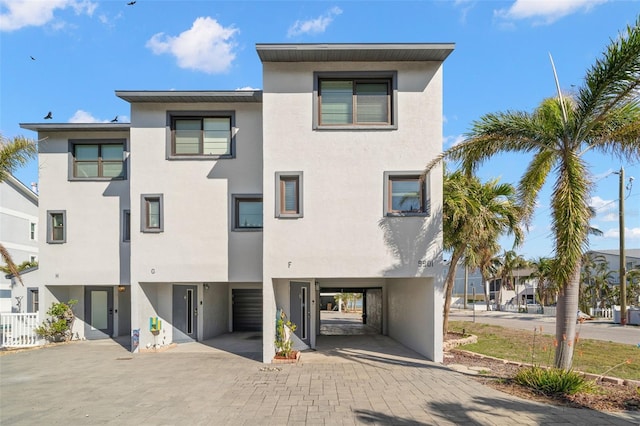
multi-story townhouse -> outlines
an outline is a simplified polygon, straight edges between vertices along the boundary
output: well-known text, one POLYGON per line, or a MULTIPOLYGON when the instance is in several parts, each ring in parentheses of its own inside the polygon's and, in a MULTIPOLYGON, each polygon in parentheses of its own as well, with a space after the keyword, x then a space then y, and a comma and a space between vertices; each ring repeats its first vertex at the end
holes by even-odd
POLYGON ((42 223, 41 280, 46 288, 42 302, 78 298, 76 332, 81 338, 135 334, 134 350, 177 342, 206 339, 227 332, 258 329, 263 331, 263 360, 269 363, 274 354, 275 318, 281 308, 297 326, 298 344, 314 348, 320 328, 319 292, 357 290, 365 294, 366 321, 377 329, 431 359, 442 359, 441 168, 423 176, 423 167, 442 151, 442 63, 453 50, 453 44, 261 44, 256 47, 263 66, 263 91, 116 91, 116 95, 131 104, 131 124, 22 124, 24 128, 38 131, 40 142, 41 218, 42 223))
MULTIPOLYGON (((7 251, 17 266, 27 261, 33 262, 38 260, 38 197, 36 193, 10 174, 0 185, 0 241, 7 251)), ((24 284, 14 282, 3 272, 0 276, 0 312, 37 312, 38 300, 37 287, 25 288, 24 284)), ((30 280, 28 285, 32 285, 30 280)))

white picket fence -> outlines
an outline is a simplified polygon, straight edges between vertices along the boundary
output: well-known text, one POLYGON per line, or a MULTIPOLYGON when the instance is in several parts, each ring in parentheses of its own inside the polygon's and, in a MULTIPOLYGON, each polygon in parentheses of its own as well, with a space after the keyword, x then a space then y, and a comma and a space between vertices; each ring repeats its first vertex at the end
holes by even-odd
POLYGON ((599 317, 603 318, 612 319, 613 317, 613 309, 611 308, 590 308, 589 311, 589 315, 593 317, 599 317))
POLYGON ((34 330, 39 324, 38 317, 38 313, 0 313, 0 346, 8 348, 15 348, 36 346, 40 344, 38 337, 34 330))

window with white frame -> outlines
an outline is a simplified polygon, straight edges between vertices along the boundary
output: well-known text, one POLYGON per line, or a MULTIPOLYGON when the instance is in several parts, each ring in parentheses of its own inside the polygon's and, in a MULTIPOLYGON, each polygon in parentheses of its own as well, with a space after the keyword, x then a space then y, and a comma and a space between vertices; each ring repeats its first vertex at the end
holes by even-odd
POLYGON ((233 137, 232 131, 234 122, 234 115, 230 113, 214 113, 203 115, 185 115, 174 113, 171 117, 171 139, 170 154, 172 158, 230 158, 234 156, 233 137))
POLYGON ((163 232, 164 228, 163 215, 163 194, 143 194, 141 197, 141 231, 147 233, 156 233, 163 232))
POLYGON ((385 172, 384 177, 384 216, 425 216, 429 214, 429 202, 427 188, 428 176, 424 176, 419 172, 385 172))
POLYGON ((262 196, 256 195, 233 195, 234 217, 234 230, 262 230, 263 226, 263 201, 262 196))
POLYGON ((47 210, 47 243, 53 244, 66 242, 66 234, 67 230, 66 219, 66 210, 47 210))
POLYGON ((37 239, 37 224, 34 222, 30 222, 29 233, 29 239, 32 241, 36 241, 37 239))
POLYGON ((302 200, 303 202, 302 191, 302 179, 303 172, 276 172, 276 217, 283 218, 299 218, 303 217, 302 200))

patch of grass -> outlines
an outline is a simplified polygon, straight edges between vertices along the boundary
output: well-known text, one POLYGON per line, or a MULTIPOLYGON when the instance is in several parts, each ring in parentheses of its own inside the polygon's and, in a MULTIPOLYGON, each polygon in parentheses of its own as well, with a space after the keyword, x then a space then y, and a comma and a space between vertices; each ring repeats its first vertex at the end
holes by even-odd
MULTIPOLYGON (((451 321, 449 331, 458 332, 463 330, 477 336, 479 342, 459 347, 468 351, 514 361, 528 363, 541 366, 553 366, 555 350, 554 342, 554 336, 545 333, 554 333, 555 329, 545 330, 540 334, 539 328, 536 332, 534 348, 533 329, 529 331, 512 329, 493 325, 476 323, 465 321, 451 321)), ((574 350, 573 369, 594 374, 605 374, 623 379, 640 380, 640 349, 635 346, 589 339, 579 339, 574 350)))
POLYGON ((572 395, 581 392, 588 392, 594 389, 593 382, 585 380, 583 376, 573 371, 567 371, 555 368, 549 369, 539 367, 523 368, 514 376, 514 381, 519 384, 527 387, 546 395, 572 395))

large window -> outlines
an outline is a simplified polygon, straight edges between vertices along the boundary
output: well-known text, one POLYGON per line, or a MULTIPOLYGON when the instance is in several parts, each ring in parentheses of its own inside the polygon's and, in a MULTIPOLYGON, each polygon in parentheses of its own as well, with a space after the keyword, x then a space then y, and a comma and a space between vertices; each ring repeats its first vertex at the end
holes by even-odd
POLYGON ((233 195, 234 203, 234 230, 261 230, 263 227, 263 200, 261 196, 245 195, 233 195))
POLYGON ((205 116, 201 117, 187 116, 172 116, 171 123, 171 155, 175 157, 192 157, 196 156, 207 157, 233 157, 233 151, 232 138, 233 117, 229 115, 222 116, 205 116))
POLYGON ((47 243, 62 243, 66 242, 66 210, 47 210, 47 243))
POLYGON ((116 141, 71 141, 73 158, 73 168, 72 177, 78 179, 125 179, 124 154, 124 143, 121 139, 116 141))
POLYGON ((303 216, 302 203, 302 172, 276 172, 276 217, 285 218, 298 218, 303 216))
POLYGON ((384 209, 385 216, 425 216, 429 214, 429 204, 427 194, 427 178, 416 172, 387 172, 385 175, 385 187, 384 194, 385 198, 384 209))
POLYGON ((316 128, 358 128, 362 127, 371 128, 395 128, 395 95, 395 73, 388 73, 371 72, 362 74, 352 73, 322 73, 316 74, 316 128))
POLYGON ((156 233, 163 232, 163 228, 164 224, 163 219, 163 194, 143 194, 141 197, 141 231, 147 233, 156 233))

